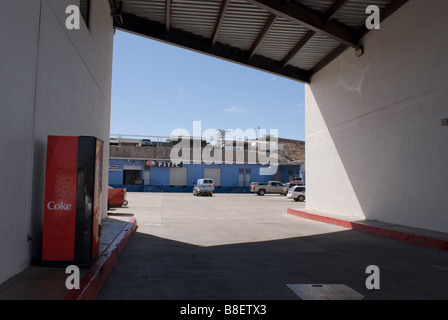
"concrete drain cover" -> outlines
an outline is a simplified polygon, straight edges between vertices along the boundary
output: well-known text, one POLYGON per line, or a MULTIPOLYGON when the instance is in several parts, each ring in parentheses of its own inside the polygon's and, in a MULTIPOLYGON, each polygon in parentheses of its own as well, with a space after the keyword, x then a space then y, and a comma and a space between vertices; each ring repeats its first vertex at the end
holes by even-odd
POLYGON ((364 296, 347 286, 342 284, 285 284, 303 300, 362 300, 364 296))

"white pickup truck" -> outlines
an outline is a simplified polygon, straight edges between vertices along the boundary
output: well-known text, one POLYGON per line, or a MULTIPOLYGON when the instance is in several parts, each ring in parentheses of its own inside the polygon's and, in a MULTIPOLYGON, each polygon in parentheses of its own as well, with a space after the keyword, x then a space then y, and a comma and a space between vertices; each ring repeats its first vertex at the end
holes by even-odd
POLYGON ((281 194, 283 191, 283 183, 279 181, 270 181, 266 184, 255 184, 251 185, 250 190, 251 192, 256 193, 261 196, 263 196, 268 193, 269 194, 281 194))

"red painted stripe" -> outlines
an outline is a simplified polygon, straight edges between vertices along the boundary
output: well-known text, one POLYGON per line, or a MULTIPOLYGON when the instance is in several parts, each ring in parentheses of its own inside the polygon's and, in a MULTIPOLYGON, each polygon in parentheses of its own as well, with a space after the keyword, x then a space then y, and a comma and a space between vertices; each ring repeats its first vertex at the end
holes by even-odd
POLYGON ((391 239, 401 241, 435 249, 448 250, 448 240, 422 235, 390 229, 358 223, 336 218, 329 217, 321 215, 306 212, 294 209, 288 209, 286 213, 303 218, 335 225, 380 236, 391 239))
POLYGON ((98 259, 92 268, 88 270, 80 280, 80 289, 71 289, 64 298, 64 300, 94 300, 102 288, 118 258, 123 251, 130 237, 137 227, 137 223, 135 218, 131 218, 130 220, 120 233, 108 248, 98 259))

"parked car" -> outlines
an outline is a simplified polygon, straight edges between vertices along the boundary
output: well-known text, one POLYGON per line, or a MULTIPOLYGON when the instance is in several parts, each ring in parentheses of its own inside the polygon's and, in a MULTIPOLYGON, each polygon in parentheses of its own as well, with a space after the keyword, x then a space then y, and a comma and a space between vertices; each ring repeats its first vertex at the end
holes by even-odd
POLYGON ((210 178, 204 178, 202 179, 198 179, 196 183, 196 185, 200 186, 201 185, 207 186, 211 188, 213 192, 214 188, 214 180, 210 178))
POLYGON ((193 188, 193 194, 194 196, 205 195, 211 196, 213 195, 214 187, 214 183, 213 179, 205 178, 203 179, 198 179, 193 188))
POLYGON ((264 183, 258 182, 251 182, 249 187, 250 191, 251 192, 255 192, 255 186, 258 185, 264 185, 264 183))
POLYGON ((298 201, 303 202, 305 199, 305 186, 303 185, 298 185, 293 187, 287 192, 289 193, 285 196, 288 198, 293 199, 296 201, 298 201))
POLYGON ((285 196, 286 196, 289 190, 290 189, 295 186, 299 185, 303 185, 303 182, 301 181, 291 181, 289 182, 284 184, 283 189, 281 194, 285 196))
POLYGON ((258 185, 253 185, 253 191, 251 190, 253 192, 257 193, 259 196, 263 196, 268 193, 269 194, 273 194, 278 193, 276 194, 281 194, 283 189, 283 185, 282 182, 278 181, 270 181, 266 184, 258 185))
POLYGON ((193 191, 193 195, 196 196, 202 196, 206 195, 207 196, 211 196, 213 195, 213 191, 211 187, 204 185, 200 185, 198 186, 194 186, 193 191))
POLYGON ((126 199, 126 189, 124 188, 114 188, 109 186, 108 189, 108 210, 112 207, 117 207, 126 206, 128 205, 128 201, 126 199))
POLYGON ((142 139, 139 144, 141 146, 152 146, 152 143, 150 139, 142 139))

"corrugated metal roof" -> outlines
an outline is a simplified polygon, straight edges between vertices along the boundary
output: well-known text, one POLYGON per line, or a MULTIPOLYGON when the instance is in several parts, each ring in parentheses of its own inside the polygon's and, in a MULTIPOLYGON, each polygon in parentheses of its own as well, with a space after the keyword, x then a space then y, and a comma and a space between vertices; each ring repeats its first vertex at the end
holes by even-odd
POLYGON ((368 5, 376 5, 382 10, 388 10, 390 6, 394 11, 409 0, 294 0, 290 1, 258 0, 122 0, 122 12, 118 12, 117 0, 114 9, 116 17, 122 16, 113 23, 117 28, 141 34, 155 39, 174 44, 298 80, 308 82, 313 73, 341 53, 345 47, 357 47, 361 36, 366 33, 365 22, 368 15, 365 11, 368 5))
POLYGON ((149 19, 147 20, 155 21, 160 23, 165 24, 166 8, 166 0, 124 0, 123 3, 123 11, 129 13, 142 17, 149 19))
POLYGON ((270 13, 244 1, 232 0, 230 2, 225 15, 219 36, 217 41, 245 50, 249 50, 263 28, 270 16, 270 13))
POLYGON ((334 0, 323 0, 319 1, 311 0, 294 0, 294 1, 311 9, 318 12, 323 14, 327 12, 335 2, 334 0))
POLYGON ((209 0, 207 1, 173 1, 171 7, 171 27, 181 29, 207 38, 211 38, 221 5, 221 0, 209 0))
POLYGON ((308 70, 312 69, 321 61, 322 57, 326 57, 341 44, 336 41, 331 39, 324 35, 316 34, 313 38, 309 40, 306 44, 295 56, 290 62, 290 64, 303 69, 308 70))
POLYGON ((277 61, 282 61, 293 48, 297 44, 298 40, 303 38, 308 31, 307 29, 299 25, 295 24, 284 18, 279 18, 274 25, 262 43, 257 51, 257 54, 270 58, 277 61))

